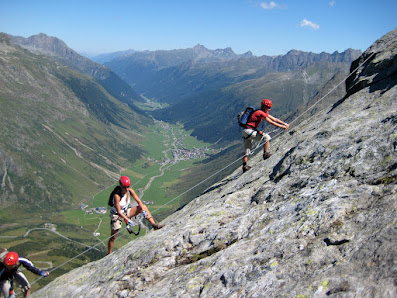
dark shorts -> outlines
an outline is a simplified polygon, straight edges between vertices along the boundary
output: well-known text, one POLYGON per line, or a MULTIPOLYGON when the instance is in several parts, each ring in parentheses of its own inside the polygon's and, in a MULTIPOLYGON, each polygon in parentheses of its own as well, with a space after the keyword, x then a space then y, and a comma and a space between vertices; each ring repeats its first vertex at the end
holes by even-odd
MULTIPOLYGON (((30 289, 30 285, 27 279, 23 273, 18 271, 14 279, 14 289, 17 283, 18 286, 21 287, 23 292, 25 292, 30 289)), ((9 296, 9 291, 11 286, 10 281, 6 280, 2 280, 4 281, 0 281, 0 288, 5 298, 9 296)))

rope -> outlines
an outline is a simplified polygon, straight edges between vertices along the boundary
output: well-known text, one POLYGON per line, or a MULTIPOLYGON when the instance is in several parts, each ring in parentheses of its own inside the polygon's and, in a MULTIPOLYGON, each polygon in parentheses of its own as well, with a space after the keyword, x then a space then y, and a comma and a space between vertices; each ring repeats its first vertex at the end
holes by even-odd
MULTIPOLYGON (((376 54, 382 51, 387 46, 394 41, 393 39, 385 44, 383 48, 382 48, 376 52, 374 52, 370 55, 340 82, 333 88, 317 101, 309 108, 292 121, 289 123, 291 124, 295 122, 305 114, 316 106, 320 102, 337 88, 344 82, 363 65, 367 62, 376 54)), ((210 179, 211 178, 228 168, 242 159, 240 157, 213 174, 190 188, 156 209, 150 213, 153 213, 174 201, 210 179)), ((99 242, 99 243, 91 247, 83 252, 72 258, 60 265, 48 272, 50 273, 65 265, 75 259, 86 253, 102 243, 103 242, 99 242)), ((251 156, 260 146, 265 144, 267 142, 263 142, 263 136, 261 140, 257 145, 250 153, 251 156)), ((33 285, 44 277, 40 277, 30 284, 33 285)), ((118 231, 115 235, 117 235, 122 231, 126 231, 126 227, 118 231)), ((282 134, 284 130, 275 135, 274 138, 282 134)), ((277 131, 277 129, 267 133, 269 134, 277 131)), ((247 157, 248 155, 244 153, 243 157, 247 157)), ((109 240, 112 236, 109 237, 104 240, 109 240)))
MULTIPOLYGON (((69 263, 75 259, 85 254, 89 251, 97 247, 99 245, 104 243, 101 240, 100 242, 84 251, 81 253, 70 259, 66 261, 60 265, 50 270, 48 270, 49 273, 53 272, 60 268, 69 263)), ((119 235, 119 234, 127 229, 127 227, 124 228, 120 229, 119 228, 118 232, 111 236, 105 239, 104 241, 108 240, 114 236, 115 235, 119 235)), ((32 285, 36 283, 44 277, 40 276, 40 277, 33 281, 31 284, 32 285)), ((115 241, 117 241, 118 238, 117 237, 115 241)), ((17 294, 18 296, 21 292, 17 294)), ((125 234, 124 232, 123 236, 125 234)))
MULTIPOLYGON (((291 124, 295 122, 313 108, 325 98, 327 97, 343 83, 354 73, 363 65, 367 62, 376 54, 381 51, 394 41, 393 39, 387 43, 381 49, 376 52, 374 52, 370 55, 334 87, 310 107, 297 117, 289 123, 291 124)), ((168 202, 159 207, 152 212, 153 213, 174 201, 180 197, 203 183, 232 165, 241 159, 239 158, 234 161, 215 173, 205 179, 184 192, 179 195, 168 202)), ((256 147, 251 151, 249 155, 253 155, 256 150, 267 142, 262 142, 263 138, 259 141, 256 147)), ((285 131, 283 130, 277 134, 272 138, 275 138, 280 135, 285 131)), ((269 134, 276 132, 282 128, 278 128, 268 133, 269 134)), ((247 157, 248 155, 244 153, 243 157, 247 157)))
MULTIPOLYGON (((311 106, 303 112, 297 117, 289 123, 291 124, 295 122, 304 115, 311 110, 325 98, 327 97, 343 83, 353 74, 362 66, 370 60, 373 56, 382 51, 390 44, 394 41, 393 39, 387 43, 380 49, 376 52, 374 52, 370 55, 352 71, 342 80, 328 92, 311 106)), ((275 137, 279 136, 283 131, 280 132, 273 137, 275 137)), ((264 144, 259 143, 257 147, 255 149, 264 144)), ((277 130, 277 129, 273 131, 272 132, 278 131, 277 130)), ((309 119, 305 120, 308 121, 309 119)))
MULTIPOLYGON (((373 56, 377 54, 378 52, 374 52, 370 55, 360 64, 352 71, 340 82, 333 88, 328 92, 321 98, 316 102, 309 108, 297 117, 292 121, 291 120, 291 124, 295 122, 305 114, 312 109, 321 101, 335 90, 343 83, 353 74, 363 65, 370 60, 373 56)), ((379 50, 380 53, 385 48, 395 40, 391 40, 391 41, 385 44, 384 47, 379 50)))

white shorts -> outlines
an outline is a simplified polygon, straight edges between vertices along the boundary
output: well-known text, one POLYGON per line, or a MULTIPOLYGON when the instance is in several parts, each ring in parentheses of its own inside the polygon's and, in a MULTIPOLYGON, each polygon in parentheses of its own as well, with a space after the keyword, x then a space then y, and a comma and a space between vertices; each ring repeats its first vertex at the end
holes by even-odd
MULTIPOLYGON (((125 220, 118 214, 114 214, 110 213, 111 220, 110 225, 111 225, 111 229, 114 231, 119 230, 122 226, 122 222, 125 220)), ((131 218, 133 216, 132 213, 132 208, 128 208, 125 214, 126 214, 128 218, 131 218)))
POLYGON ((244 129, 242 133, 242 136, 244 140, 244 151, 247 156, 251 153, 253 146, 253 141, 255 141, 260 142, 262 139, 263 144, 264 144, 272 139, 271 138, 269 134, 263 133, 263 135, 259 134, 258 131, 251 129, 247 128, 249 129, 244 129))

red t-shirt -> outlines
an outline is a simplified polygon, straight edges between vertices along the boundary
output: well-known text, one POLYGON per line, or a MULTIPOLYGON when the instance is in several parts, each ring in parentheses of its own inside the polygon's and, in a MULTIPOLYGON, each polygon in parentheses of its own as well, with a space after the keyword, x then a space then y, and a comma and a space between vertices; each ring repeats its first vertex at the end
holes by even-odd
POLYGON ((261 110, 256 110, 251 116, 248 122, 247 123, 247 127, 250 128, 258 128, 258 127, 262 120, 268 117, 268 113, 265 113, 265 112, 261 110))

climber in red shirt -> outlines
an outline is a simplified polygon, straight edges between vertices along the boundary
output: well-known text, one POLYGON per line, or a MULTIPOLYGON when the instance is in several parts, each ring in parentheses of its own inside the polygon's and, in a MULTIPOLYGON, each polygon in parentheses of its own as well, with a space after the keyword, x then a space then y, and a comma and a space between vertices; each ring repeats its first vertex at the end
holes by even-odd
POLYGON ((290 125, 270 115, 269 112, 271 110, 272 104, 271 100, 267 99, 263 99, 261 103, 261 109, 254 112, 250 117, 242 133, 244 141, 243 166, 243 172, 245 172, 251 168, 247 164, 248 160, 248 156, 252 149, 252 144, 253 140, 258 141, 264 141, 263 150, 263 159, 265 160, 271 156, 269 152, 269 142, 271 138, 268 134, 264 133, 261 131, 257 130, 262 120, 264 120, 270 124, 279 128, 288 129, 290 125))

